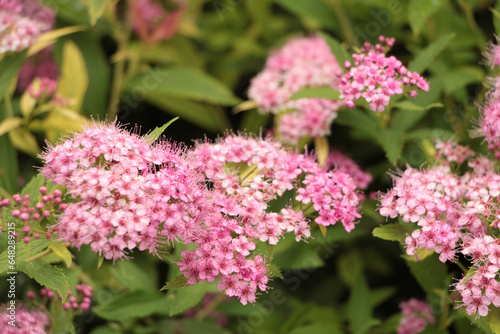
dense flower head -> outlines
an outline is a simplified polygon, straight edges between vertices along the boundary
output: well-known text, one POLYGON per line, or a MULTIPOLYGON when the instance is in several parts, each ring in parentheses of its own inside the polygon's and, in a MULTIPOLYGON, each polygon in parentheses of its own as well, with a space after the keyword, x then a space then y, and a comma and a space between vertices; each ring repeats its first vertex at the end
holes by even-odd
POLYGON ((114 124, 104 124, 93 122, 85 127, 82 132, 76 134, 54 147, 50 147, 42 157, 46 163, 41 172, 54 183, 63 185, 77 202, 68 204, 59 221, 60 230, 59 237, 77 247, 90 243, 91 250, 103 254, 106 259, 118 259, 124 257, 127 251, 136 248, 155 252, 159 238, 176 239, 168 233, 168 226, 179 220, 195 221, 198 215, 196 201, 203 199, 204 195, 182 154, 176 147, 167 143, 150 145, 145 139, 121 129, 114 124))
POLYGON ((50 324, 49 316, 41 310, 35 309, 31 310, 27 308, 19 301, 15 301, 14 320, 10 317, 11 311, 7 308, 11 307, 11 304, 6 304, 0 305, 0 328, 2 328, 2 333, 9 334, 43 334, 47 333, 46 329, 50 324), (11 325, 13 321, 15 325, 11 325))
POLYGON ((28 48, 35 43, 40 35, 44 32, 50 30, 53 26, 55 18, 55 12, 51 9, 34 0, 27 0, 23 1, 15 0, 3 0, 0 4, 0 54, 10 51, 18 52, 28 48))
POLYGON ((365 190, 369 185, 372 182, 373 178, 371 174, 362 170, 358 164, 352 159, 340 151, 336 150, 330 150, 326 163, 324 167, 327 170, 333 167, 335 169, 347 173, 351 177, 358 188, 365 190))
POLYGON ((133 26, 134 30, 140 39, 147 42, 160 42, 171 38, 177 33, 180 18, 185 10, 187 5, 185 0, 170 0, 166 1, 154 0, 129 0, 129 3, 133 17, 133 26))
POLYGON ((436 157, 441 158, 445 160, 450 163, 454 162, 460 164, 464 163, 467 160, 475 155, 473 150, 466 146, 460 145, 455 142, 450 140, 444 141, 438 140, 435 145, 436 151, 436 157))
POLYGON ((499 40, 498 36, 495 36, 496 40, 496 43, 492 41, 490 41, 487 49, 483 54, 485 58, 485 64, 490 65, 492 70, 495 66, 496 66, 500 67, 500 45, 497 44, 499 40))
POLYGON ((493 84, 492 86, 486 95, 486 101, 479 108, 480 113, 479 124, 479 128, 478 130, 479 134, 483 136, 485 140, 489 145, 488 147, 490 151, 495 152, 495 157, 500 160, 500 81, 498 77, 492 80, 493 84))
POLYGON ((408 301, 402 302, 399 305, 402 315, 397 332, 400 334, 414 334, 422 332, 424 330, 428 323, 435 323, 435 318, 428 303, 411 297, 408 301))
POLYGON ((317 36, 293 39, 280 49, 271 54, 267 60, 265 68, 253 79, 249 88, 248 95, 258 106, 260 112, 267 113, 279 114, 276 127, 280 135, 280 139, 287 143, 296 144, 299 137, 316 137, 330 134, 330 125, 337 116, 336 112, 341 102, 321 99, 303 99, 292 101, 288 100, 294 93, 305 87, 315 87, 328 86, 336 89, 338 85, 338 75, 341 70, 337 61, 331 52, 326 42, 317 36))
POLYGON ((407 90, 411 89, 410 96, 414 97, 418 94, 414 88, 418 88, 425 91, 429 90, 428 81, 417 73, 409 71, 398 59, 393 56, 386 56, 386 52, 391 48, 394 43, 394 39, 380 36, 379 43, 374 46, 366 42, 361 50, 361 53, 353 55, 354 65, 347 61, 344 65, 348 71, 341 76, 339 87, 341 93, 340 97, 345 105, 350 108, 355 107, 355 100, 363 99, 368 103, 371 110, 382 112, 389 103, 392 96, 403 94, 407 90))

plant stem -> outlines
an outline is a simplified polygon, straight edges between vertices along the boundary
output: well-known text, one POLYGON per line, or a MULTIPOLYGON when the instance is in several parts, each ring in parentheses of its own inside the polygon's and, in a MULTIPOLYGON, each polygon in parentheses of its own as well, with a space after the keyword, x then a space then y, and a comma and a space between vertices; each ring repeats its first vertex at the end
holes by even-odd
POLYGON ((51 248, 49 248, 44 251, 33 256, 24 261, 31 262, 35 260, 40 259, 53 252, 51 248))
POLYGON ((330 3, 336 14, 341 25, 345 40, 352 46, 358 46, 357 40, 354 33, 352 26, 346 13, 343 8, 340 0, 331 0, 330 3))

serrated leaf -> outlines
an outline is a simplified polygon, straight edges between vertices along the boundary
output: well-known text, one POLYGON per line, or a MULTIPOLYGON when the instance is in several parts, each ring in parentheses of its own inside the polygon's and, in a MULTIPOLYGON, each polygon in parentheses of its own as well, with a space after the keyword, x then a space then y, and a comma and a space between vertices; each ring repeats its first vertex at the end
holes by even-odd
POLYGON ((441 8, 448 0, 413 0, 409 3, 407 14, 409 23, 411 27, 414 34, 418 36, 422 29, 425 25, 428 18, 429 18, 441 8))
POLYGON ((146 141, 150 144, 151 144, 156 141, 167 128, 174 122, 180 118, 178 117, 176 117, 174 118, 165 124, 161 127, 157 127, 151 132, 144 137, 146 141))
POLYGON ((79 113, 81 108, 88 85, 88 77, 86 65, 83 57, 78 47, 74 42, 68 40, 64 43, 61 70, 61 74, 59 78, 56 94, 71 101, 68 107, 75 112, 79 113))
POLYGON ((24 261, 19 263, 18 268, 32 278, 38 282, 38 283, 51 289, 54 291, 58 292, 62 299, 64 301, 68 295, 69 287, 69 283, 67 278, 64 274, 61 269, 44 262, 41 260, 33 260, 35 261, 28 262, 24 261))
POLYGON ((6 119, 0 123, 0 136, 9 132, 14 129, 19 127, 23 123, 23 119, 19 117, 11 117, 6 119))
POLYGON ((408 261, 412 262, 416 262, 421 261, 435 253, 434 249, 426 250, 428 249, 422 248, 418 248, 415 254, 413 255, 401 255, 401 257, 408 261))
POLYGON ((160 290, 161 291, 172 289, 183 288, 187 286, 187 278, 182 274, 177 276, 174 279, 166 283, 160 290))
POLYGON ((277 277, 278 278, 283 279, 283 275, 281 270, 276 264, 272 263, 268 265, 267 269, 267 274, 269 278, 277 277))
POLYGON ((352 65, 353 61, 352 56, 341 46, 340 42, 328 34, 324 33, 325 32, 320 32, 319 35, 324 39, 343 70, 344 70, 344 61, 349 61, 352 65))
MULTIPOLYGON (((15 244, 16 248, 16 263, 18 264, 27 259, 42 252, 47 248, 49 244, 49 240, 43 239, 33 240, 28 243, 26 243, 19 241, 15 244)), ((9 271, 8 254, 8 250, 6 250, 0 254, 0 274, 9 271)))
POLYGON ((71 253, 66 246, 65 246, 60 242, 52 240, 49 246, 49 247, 65 264, 68 269, 71 266, 72 262, 72 255, 71 253))
POLYGON ((145 96, 148 101, 150 97, 166 97, 170 96, 178 98, 192 99, 198 101, 227 106, 234 106, 241 102, 232 92, 229 88, 210 75, 197 69, 196 68, 180 67, 160 67, 152 69, 145 73, 135 76, 126 83, 125 90, 132 92, 140 92, 145 96))
POLYGON ((339 96, 340 96, 340 92, 330 87, 327 86, 323 87, 307 87, 300 90, 294 93, 288 100, 296 100, 306 98, 314 98, 334 100, 338 100, 339 96))
POLYGON ((407 235, 407 234, 411 233, 411 229, 398 223, 388 224, 375 228, 372 233, 374 236, 384 240, 393 241, 403 242, 407 235))
POLYGON ((4 54, 2 59, 0 61, 0 102, 2 102, 7 92, 13 81, 16 77, 20 69, 26 58, 27 54, 27 50, 20 53, 4 54))
POLYGON ((425 49, 418 53, 408 66, 408 69, 413 72, 421 73, 429 67, 434 59, 436 57, 445 49, 448 44, 456 35, 456 33, 451 33, 442 37, 425 48, 425 49))

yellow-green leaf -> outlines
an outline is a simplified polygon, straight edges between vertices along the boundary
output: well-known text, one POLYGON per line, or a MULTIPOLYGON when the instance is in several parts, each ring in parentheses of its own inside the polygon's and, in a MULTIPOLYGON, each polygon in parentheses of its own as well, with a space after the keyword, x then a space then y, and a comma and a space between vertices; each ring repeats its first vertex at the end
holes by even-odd
POLYGON ((15 128, 9 132, 9 137, 14 147, 23 152, 35 157, 41 152, 41 150, 36 139, 34 135, 24 128, 15 128))
POLYGON ((72 255, 70 251, 61 243, 57 241, 51 241, 49 248, 62 260, 63 260, 67 268, 71 267, 72 261, 72 255))
POLYGON ((14 129, 19 127, 22 123, 23 120, 21 118, 17 117, 12 117, 6 119, 0 123, 0 135, 2 135, 14 129))
POLYGON ((115 3, 118 1, 116 0, 111 1, 109 0, 85 0, 86 3, 91 21, 91 25, 95 25, 98 19, 103 15, 108 4, 115 3))
POLYGON ((318 225, 320 230, 324 238, 325 236, 326 238, 327 230, 326 226, 319 224, 318 225))
POLYGON ((172 289, 183 288, 187 286, 187 278, 182 274, 180 274, 170 281, 165 284, 160 290, 161 291, 169 289, 172 289))
POLYGON ((80 31, 86 30, 88 27, 81 25, 77 26, 72 26, 58 29, 49 31, 45 33, 40 36, 35 44, 31 46, 28 52, 28 57, 40 51, 48 46, 53 44, 60 37, 80 31))
POLYGON ((256 102, 252 100, 248 100, 241 103, 232 109, 232 111, 235 115, 236 114, 243 111, 254 109, 258 107, 256 102))
POLYGON ((64 98, 68 98, 71 100, 70 107, 73 111, 80 112, 81 108, 88 84, 88 75, 84 59, 76 44, 71 41, 67 41, 64 45, 63 50, 63 59, 60 78, 58 83, 57 94, 64 98))
MULTIPOLYGON (((37 102, 37 100, 31 95, 30 90, 26 90, 22 95, 20 99, 20 107, 22 115, 26 118, 28 118, 31 114, 37 102)), ((41 81, 39 77, 36 77, 31 84, 32 89, 36 92, 40 92, 41 81)))

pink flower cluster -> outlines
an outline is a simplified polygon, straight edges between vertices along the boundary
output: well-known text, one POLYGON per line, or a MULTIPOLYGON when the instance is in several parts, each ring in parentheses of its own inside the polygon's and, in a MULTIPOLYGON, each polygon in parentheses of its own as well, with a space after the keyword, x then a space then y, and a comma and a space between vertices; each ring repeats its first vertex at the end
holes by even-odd
POLYGON ((52 47, 48 47, 28 58, 22 66, 19 73, 17 87, 18 91, 23 92, 27 89, 31 89, 30 91, 31 95, 38 99, 41 92, 34 92, 32 87, 30 85, 35 78, 37 77, 41 78, 42 82, 41 87, 43 92, 49 96, 53 94, 57 88, 57 84, 56 80, 58 76, 58 69, 52 55, 52 47))
POLYGON ((476 236, 466 235, 463 239, 463 246, 462 253, 468 257, 473 263, 473 269, 456 284, 456 289, 461 295, 463 304, 466 308, 466 312, 470 315, 485 316, 489 313, 489 305, 492 304, 496 307, 500 307, 500 283, 497 281, 500 267, 500 240, 487 235, 482 235, 476 236))
POLYGON ((412 298, 405 302, 401 302, 399 305, 402 315, 397 332, 400 334, 414 334, 422 332, 424 330, 428 323, 435 323, 435 318, 431 310, 429 305, 424 301, 419 300, 412 298))
MULTIPOLYGON (((486 100, 484 104, 480 106, 479 110, 480 112, 479 127, 478 131, 480 135, 484 136, 485 140, 489 145, 488 147, 490 151, 494 152, 496 158, 500 160, 500 77, 490 78, 491 86, 492 86, 486 95, 486 100)), ((490 64, 492 69, 496 66, 500 66, 500 46, 491 42, 490 45, 489 50, 485 55, 487 58, 487 63, 490 64)))
POLYGON ((427 81, 417 73, 409 71, 398 59, 393 56, 386 57, 385 53, 393 46, 395 39, 379 36, 379 44, 373 46, 366 41, 360 54, 353 54, 354 65, 347 61, 344 65, 348 71, 341 77, 339 87, 341 93, 340 97, 345 105, 352 109, 355 105, 355 100, 364 99, 369 105, 371 110, 382 112, 389 103, 392 96, 402 94, 406 88, 411 89, 410 96, 415 97, 418 92, 412 88, 417 87, 425 91, 429 91, 429 86, 427 81))
POLYGON ((28 48, 35 43, 40 35, 51 28, 55 19, 55 12, 42 4, 35 0, 26 0, 22 1, 16 0, 0 0, 0 54, 11 51, 18 52, 28 48))
POLYGON ((46 334, 46 329, 50 324, 49 316, 45 312, 36 309, 30 310, 25 307, 20 301, 16 301, 14 313, 14 317, 11 317, 12 311, 7 308, 11 306, 6 304, 0 305, 0 328, 2 329, 2 333, 7 334, 46 334))
POLYGON ((475 155, 474 151, 468 147, 460 145, 453 141, 449 140, 445 141, 437 140, 435 144, 436 152, 436 157, 443 159, 449 163, 456 163, 461 164, 463 163, 475 155))
POLYGON ((271 55, 267 60, 265 68, 251 82, 248 93, 249 98, 256 102, 260 112, 278 114, 276 121, 276 127, 280 140, 295 145, 300 137, 318 137, 330 134, 330 126, 337 115, 336 111, 341 102, 322 99, 305 99, 289 101, 292 94, 306 87, 315 87, 328 86, 334 88, 338 88, 338 76, 341 71, 340 67, 325 41, 317 36, 305 38, 299 38, 292 40, 271 55))
POLYGON ((188 228, 197 215, 196 200, 203 199, 203 193, 178 149, 167 143, 152 146, 144 139, 136 135, 132 135, 114 125, 100 124, 95 122, 86 126, 84 130, 55 147, 51 147, 42 157, 46 161, 41 173, 55 183, 63 185, 77 202, 68 204, 59 221, 59 237, 78 248, 89 243, 93 251, 104 255, 105 259, 118 259, 124 257, 126 252, 135 248, 155 253, 159 236, 171 240, 176 237, 169 234, 169 229, 174 224, 178 225, 177 229, 188 228), (152 172, 156 168, 160 169, 156 172, 152 172))
POLYGON ((497 257, 500 253, 500 249, 495 238, 486 235, 488 230, 500 228, 500 175, 494 172, 491 161, 481 156, 476 157, 468 153, 468 149, 455 144, 449 145, 455 149, 447 153, 448 160, 443 165, 422 171, 409 168, 396 179, 392 189, 381 197, 380 214, 392 218, 401 217, 403 221, 416 223, 418 227, 405 240, 407 254, 414 255, 419 248, 434 249, 442 262, 455 260, 455 254, 459 252, 472 260, 476 269, 472 271, 457 284, 457 289, 460 293, 468 315, 474 315, 477 311, 480 316, 485 316, 488 312, 488 306, 491 302, 496 306, 500 305, 500 290, 495 278, 499 269, 497 257), (477 169, 467 171, 462 175, 454 175, 448 165, 448 161, 468 161, 469 167, 477 169))
POLYGON ((333 167, 336 170, 341 171, 349 175, 353 180, 357 188, 364 190, 368 188, 369 184, 372 182, 373 178, 371 174, 362 170, 356 162, 346 155, 340 151, 336 150, 331 150, 329 154, 325 165, 325 169, 327 170, 333 167))
POLYGON ((69 203, 59 218, 58 227, 59 237, 77 248, 88 243, 93 251, 104 255, 107 260, 123 258, 128 251, 136 248, 154 253, 161 242, 178 242, 191 246, 181 252, 177 263, 188 284, 221 280, 217 287, 228 295, 238 297, 243 304, 255 301, 257 290, 266 291, 268 279, 265 258, 255 252, 257 240, 274 245, 287 232, 294 233, 297 241, 310 236, 309 224, 303 213, 288 206, 276 212, 269 212, 268 202, 301 185, 296 200, 308 206, 302 211, 310 212, 313 206, 320 216, 315 221, 326 226, 341 220, 348 232, 354 227, 354 220, 360 216, 357 210, 359 200, 354 183, 348 175, 339 171, 324 171, 311 157, 283 150, 277 142, 231 135, 214 144, 200 143, 186 154, 167 143, 153 145, 137 135, 133 135, 115 126, 94 122, 55 147, 51 147, 42 157, 46 163, 41 172, 55 183, 63 185, 76 201, 69 203), (303 176, 301 184, 298 179, 303 176))
POLYGON ((185 10, 187 5, 185 0, 170 0, 166 1, 154 0, 128 0, 133 17, 133 26, 134 30, 140 39, 146 42, 160 42, 172 38, 177 32, 180 19, 185 10))

